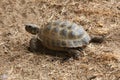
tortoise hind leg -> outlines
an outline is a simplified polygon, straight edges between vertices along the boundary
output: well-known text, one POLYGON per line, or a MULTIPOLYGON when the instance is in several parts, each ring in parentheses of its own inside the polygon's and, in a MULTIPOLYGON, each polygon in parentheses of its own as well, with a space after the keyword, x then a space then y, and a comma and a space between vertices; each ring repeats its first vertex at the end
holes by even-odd
POLYGON ((66 52, 68 52, 68 56, 73 58, 74 59, 79 60, 80 55, 80 51, 75 49, 70 49, 66 52))
POLYGON ((68 61, 72 58, 72 59, 79 60, 80 55, 80 51, 75 49, 68 49, 66 50, 67 54, 64 55, 66 56, 62 59, 62 63, 68 61))

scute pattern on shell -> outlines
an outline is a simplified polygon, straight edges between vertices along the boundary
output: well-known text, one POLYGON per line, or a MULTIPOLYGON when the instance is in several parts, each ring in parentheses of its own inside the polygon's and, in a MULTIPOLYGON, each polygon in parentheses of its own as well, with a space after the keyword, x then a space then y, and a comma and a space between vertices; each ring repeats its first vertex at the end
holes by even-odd
POLYGON ((41 29, 41 34, 38 34, 38 36, 40 39, 41 40, 42 40, 43 45, 47 46, 48 47, 70 47, 68 48, 77 47, 82 47, 83 45, 87 45, 89 43, 90 39, 89 35, 87 33, 83 28, 83 27, 74 23, 72 23, 68 21, 63 21, 57 20, 55 21, 54 21, 46 25, 43 29, 42 31, 41 29))

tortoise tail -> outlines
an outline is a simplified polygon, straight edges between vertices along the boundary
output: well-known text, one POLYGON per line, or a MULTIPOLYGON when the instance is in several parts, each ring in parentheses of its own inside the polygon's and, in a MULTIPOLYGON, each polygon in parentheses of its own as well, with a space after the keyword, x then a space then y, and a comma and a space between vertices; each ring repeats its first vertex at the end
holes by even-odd
POLYGON ((95 36, 93 37, 92 35, 90 42, 97 43, 102 43, 104 41, 105 37, 106 36, 95 36))

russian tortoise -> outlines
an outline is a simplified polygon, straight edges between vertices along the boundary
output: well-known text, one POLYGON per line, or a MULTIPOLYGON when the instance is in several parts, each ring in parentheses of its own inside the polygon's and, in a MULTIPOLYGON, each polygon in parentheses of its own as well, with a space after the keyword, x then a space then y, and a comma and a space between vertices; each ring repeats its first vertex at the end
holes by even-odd
POLYGON ((33 24, 27 24, 25 27, 26 31, 32 34, 36 35, 36 37, 33 37, 30 41, 30 50, 33 51, 37 51, 40 47, 37 46, 41 43, 42 43, 42 45, 49 49, 54 50, 60 51, 64 51, 68 52, 69 55, 75 59, 78 59, 80 53, 80 49, 84 47, 90 43, 91 41, 96 42, 100 42, 102 41, 102 37, 93 37, 91 38, 88 34, 83 28, 81 25, 77 25, 76 23, 73 23, 69 21, 64 21, 56 20, 54 21, 53 21, 47 24, 43 27, 42 28, 38 28, 37 25, 33 24))

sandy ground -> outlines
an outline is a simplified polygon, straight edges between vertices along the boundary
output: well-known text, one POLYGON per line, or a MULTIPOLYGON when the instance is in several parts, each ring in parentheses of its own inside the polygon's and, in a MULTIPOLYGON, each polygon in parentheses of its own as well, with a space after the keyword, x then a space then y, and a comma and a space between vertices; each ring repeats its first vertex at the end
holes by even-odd
POLYGON ((118 0, 0 0, 0 80, 120 80, 120 1, 118 0), (31 39, 32 35, 26 32, 24 28, 24 25, 28 23, 33 23, 39 25, 40 27, 44 27, 44 24, 48 22, 56 19, 67 20, 74 22, 81 25, 86 29, 87 29, 89 34, 100 35, 106 35, 105 40, 104 42, 100 44, 96 44, 90 43, 82 52, 83 56, 78 60, 72 60, 62 63, 61 64, 62 57, 58 56, 57 54, 53 56, 54 55, 45 54, 44 48, 41 52, 37 53, 33 53, 29 51, 28 52, 29 40, 31 39))

